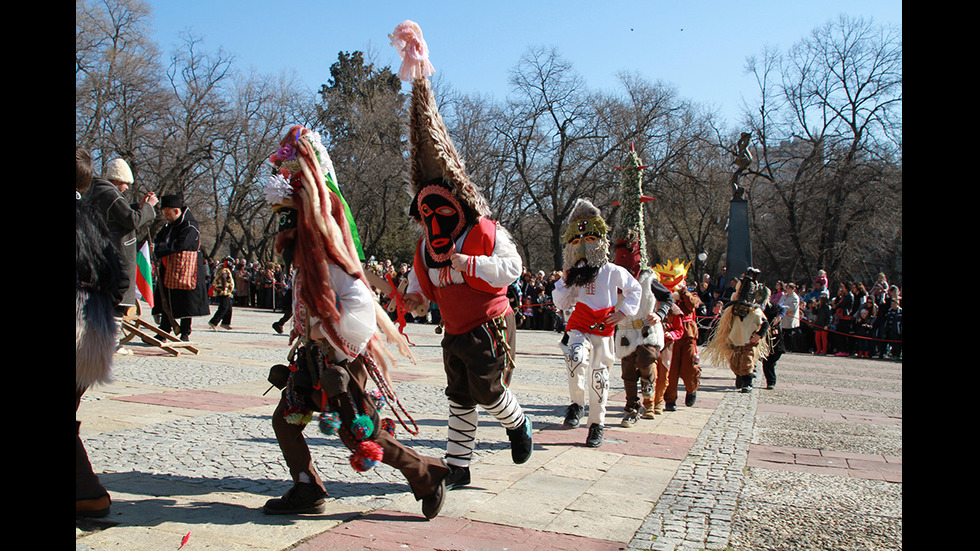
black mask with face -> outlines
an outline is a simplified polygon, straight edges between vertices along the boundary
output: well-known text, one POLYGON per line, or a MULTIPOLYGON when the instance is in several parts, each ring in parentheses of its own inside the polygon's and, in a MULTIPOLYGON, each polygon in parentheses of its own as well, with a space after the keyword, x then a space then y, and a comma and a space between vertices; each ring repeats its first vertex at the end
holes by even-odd
POLYGON ((455 251, 455 242, 462 233, 468 222, 467 212, 458 200, 447 187, 439 182, 432 182, 420 190, 413 205, 412 214, 418 217, 426 232, 424 255, 427 267, 436 268, 450 265, 452 255, 455 251))

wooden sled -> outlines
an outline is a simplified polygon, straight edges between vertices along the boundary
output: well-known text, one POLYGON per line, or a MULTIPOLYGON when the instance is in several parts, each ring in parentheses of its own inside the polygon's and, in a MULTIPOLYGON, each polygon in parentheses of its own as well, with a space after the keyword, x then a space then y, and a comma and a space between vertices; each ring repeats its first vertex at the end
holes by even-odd
POLYGON ((182 348, 195 354, 199 353, 194 342, 183 342, 175 336, 144 320, 140 316, 140 306, 129 306, 119 319, 123 335, 119 342, 120 346, 139 336, 143 342, 159 348, 175 356, 179 356, 182 348))

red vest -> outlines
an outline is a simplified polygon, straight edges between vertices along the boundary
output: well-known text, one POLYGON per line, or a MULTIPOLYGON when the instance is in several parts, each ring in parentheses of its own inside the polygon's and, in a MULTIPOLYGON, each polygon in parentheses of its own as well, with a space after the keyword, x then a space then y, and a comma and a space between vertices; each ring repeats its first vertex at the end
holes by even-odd
MULTIPOLYGON (((432 284, 422 254, 424 243, 423 238, 419 240, 413 265, 416 276, 424 295, 439 306, 441 316, 445 323, 446 334, 456 335, 465 334, 494 318, 509 313, 511 309, 506 293, 506 287, 493 287, 482 279, 463 273, 464 283, 439 287, 432 284)), ((467 255, 492 256, 495 241, 496 223, 481 216, 464 239, 460 252, 467 255)))

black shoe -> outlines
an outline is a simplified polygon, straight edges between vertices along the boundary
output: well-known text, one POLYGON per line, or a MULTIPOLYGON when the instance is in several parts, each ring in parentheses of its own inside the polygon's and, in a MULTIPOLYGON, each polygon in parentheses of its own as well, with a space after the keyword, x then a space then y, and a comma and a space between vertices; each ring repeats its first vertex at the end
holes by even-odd
POLYGON ((594 423, 589 426, 589 432, 585 443, 587 447, 600 447, 603 441, 604 427, 598 423, 594 423))
POLYGON ((664 411, 669 411, 671 412, 676 411, 676 403, 674 402, 666 402, 665 404, 664 411))
POLYGON ((526 462, 531 455, 533 448, 532 433, 531 435, 532 425, 530 419, 525 416, 524 424, 516 429, 507 429, 507 434, 509 438, 511 445, 512 458, 515 464, 522 464, 526 462))
POLYGON ((753 384, 752 382, 754 378, 754 374, 750 374, 743 377, 743 385, 740 391, 744 393, 750 393, 753 389, 753 384))
POLYGON ((445 487, 447 491, 455 488, 469 485, 471 481, 470 471, 469 467, 460 467, 449 465, 450 473, 445 478, 445 487))
POLYGON ((584 412, 584 407, 572 402, 567 408, 563 425, 569 428, 574 428, 579 426, 581 417, 584 412))
POLYGON ((111 506, 111 499, 107 493, 99 498, 76 500, 76 517, 91 518, 103 518, 109 515, 111 506))
POLYGON ((695 404, 696 400, 696 392, 689 394, 686 395, 685 399, 685 403, 686 407, 691 407, 695 404))
POLYGON ((269 499, 263 507, 264 513, 272 515, 283 514, 322 513, 325 508, 325 499, 328 494, 313 483, 297 483, 280 498, 269 499))
POLYGON ((278 322, 274 322, 272 325, 273 329, 279 334, 283 334, 283 325, 278 322))
POLYGON ((429 496, 422 498, 422 512, 425 517, 430 520, 436 517, 441 510, 444 500, 446 488, 445 477, 440 483, 435 492, 429 496))

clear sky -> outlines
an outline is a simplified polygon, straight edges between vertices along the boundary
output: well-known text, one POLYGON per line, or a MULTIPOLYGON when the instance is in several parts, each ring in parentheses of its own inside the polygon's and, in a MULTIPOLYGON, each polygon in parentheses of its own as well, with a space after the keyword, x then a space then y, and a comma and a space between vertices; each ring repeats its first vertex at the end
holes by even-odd
POLYGON ((813 30, 841 14, 872 19, 878 23, 902 25, 902 1, 898 0, 712 0, 686 2, 674 0, 559 0, 423 0, 394 2, 389 0, 299 0, 276 2, 248 0, 150 0, 155 41, 166 55, 179 43, 180 32, 189 31, 203 39, 203 51, 222 49, 235 55, 237 68, 269 74, 293 71, 314 92, 329 79, 329 69, 340 51, 375 51, 379 62, 396 71, 401 61, 386 35, 407 18, 419 23, 430 50, 430 59, 443 83, 463 93, 478 93, 502 100, 510 93, 507 75, 530 45, 554 46, 593 89, 613 91, 618 71, 631 71, 652 82, 662 81, 675 87, 680 96, 718 110, 725 121, 735 125, 743 100, 753 100, 757 93, 752 77, 744 73, 746 57, 759 54, 767 44, 783 51, 813 30))

